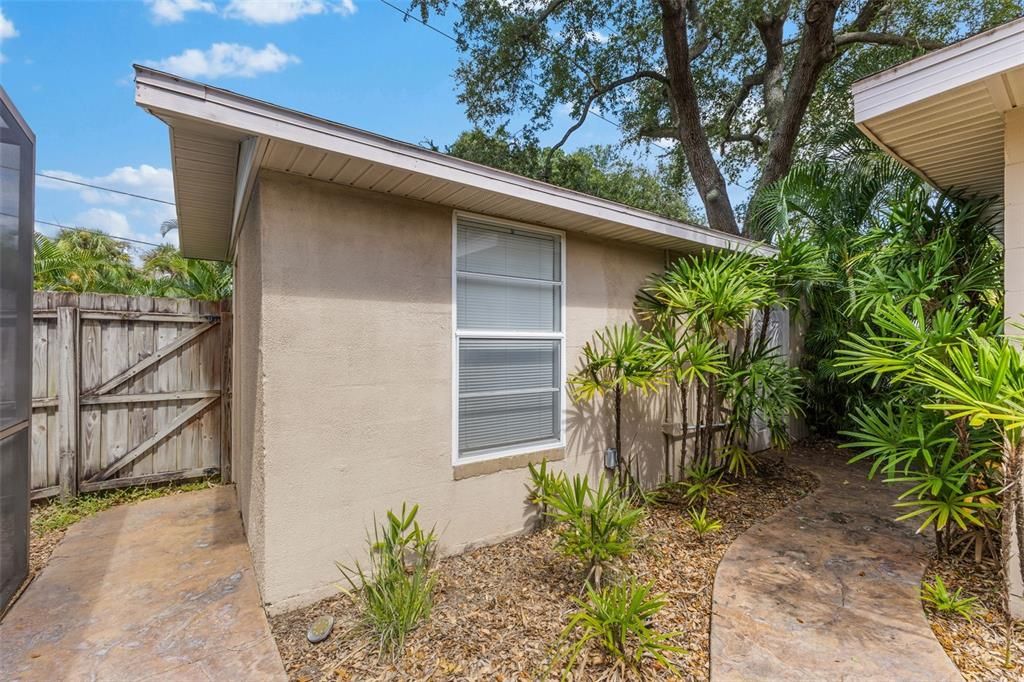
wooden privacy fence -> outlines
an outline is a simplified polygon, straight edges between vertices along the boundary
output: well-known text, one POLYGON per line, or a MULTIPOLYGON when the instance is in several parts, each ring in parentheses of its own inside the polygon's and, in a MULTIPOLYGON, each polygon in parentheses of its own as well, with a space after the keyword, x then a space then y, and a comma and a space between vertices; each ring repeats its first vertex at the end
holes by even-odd
POLYGON ((230 411, 231 327, 230 304, 191 300, 35 291, 33 313, 31 482, 33 499, 135 485, 201 477, 220 473, 225 480, 230 476, 230 411))

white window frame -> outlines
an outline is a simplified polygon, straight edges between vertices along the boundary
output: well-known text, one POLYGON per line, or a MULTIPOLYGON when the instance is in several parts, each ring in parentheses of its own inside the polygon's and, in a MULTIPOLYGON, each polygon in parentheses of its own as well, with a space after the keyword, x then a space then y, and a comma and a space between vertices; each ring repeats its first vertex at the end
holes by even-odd
POLYGON ((452 340, 452 465, 455 466, 566 447, 567 404, 566 337, 566 239, 564 231, 463 211, 452 211, 451 250, 451 277, 452 287, 451 310, 452 340), (459 341, 463 338, 527 338, 559 340, 559 423, 559 439, 500 449, 470 456, 459 456, 459 341), (561 287, 560 314, 560 332, 547 332, 486 330, 463 330, 458 328, 457 292, 458 286, 458 220, 462 217, 492 225, 559 237, 561 287))

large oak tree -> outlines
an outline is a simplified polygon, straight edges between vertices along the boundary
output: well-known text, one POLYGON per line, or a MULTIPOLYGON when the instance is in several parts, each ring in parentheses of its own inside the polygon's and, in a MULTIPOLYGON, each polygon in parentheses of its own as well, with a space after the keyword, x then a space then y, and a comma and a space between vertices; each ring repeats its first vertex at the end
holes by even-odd
POLYGON ((457 9, 456 36, 461 55, 456 74, 462 102, 474 123, 490 130, 525 117, 524 135, 530 136, 551 128, 557 108, 568 104, 573 120, 553 148, 561 147, 595 110, 621 124, 624 141, 669 140, 683 157, 710 226, 733 234, 741 231, 737 208, 727 193, 727 181, 753 177, 752 192, 779 180, 790 170, 799 149, 815 147, 835 126, 849 124, 849 85, 854 79, 1022 14, 1020 0, 780 0, 764 3, 747 0, 463 0, 412 0, 427 22, 431 14, 457 9))

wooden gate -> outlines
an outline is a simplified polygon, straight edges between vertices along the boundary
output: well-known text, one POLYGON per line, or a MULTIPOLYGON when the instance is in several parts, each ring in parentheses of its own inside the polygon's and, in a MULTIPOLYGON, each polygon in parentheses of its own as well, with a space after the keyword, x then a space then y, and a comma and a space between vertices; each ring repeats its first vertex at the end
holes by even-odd
POLYGON ((220 473, 223 480, 229 478, 230 444, 230 304, 190 300, 36 291, 33 310, 32 492, 32 499, 119 487, 202 477, 220 473))

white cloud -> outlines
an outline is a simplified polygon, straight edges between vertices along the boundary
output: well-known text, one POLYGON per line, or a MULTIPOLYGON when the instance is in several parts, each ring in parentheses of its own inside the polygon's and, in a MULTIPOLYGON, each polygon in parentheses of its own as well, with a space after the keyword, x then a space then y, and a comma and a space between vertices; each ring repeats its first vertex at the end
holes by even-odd
POLYGON ((132 228, 127 217, 122 213, 108 208, 91 208, 77 214, 74 221, 74 226, 103 231, 114 236, 132 238, 138 237, 132 228))
POLYGON ((184 20, 186 13, 195 11, 208 13, 217 11, 214 3, 208 0, 144 0, 150 9, 153 20, 159 23, 176 23, 184 20))
POLYGON ((13 22, 4 16, 2 9, 0 9, 0 40, 10 39, 19 36, 19 33, 15 27, 13 22))
POLYGON ((232 43, 214 43, 208 50, 188 49, 181 53, 158 61, 148 61, 147 65, 189 78, 252 77, 265 73, 277 72, 289 65, 300 61, 298 57, 285 53, 272 43, 268 43, 264 48, 258 50, 251 47, 232 43))
MULTIPOLYGON (((162 242, 176 243, 176 233, 171 233, 164 239, 158 231, 163 221, 175 217, 175 206, 126 196, 51 179, 41 176, 37 181, 37 189, 62 191, 75 194, 82 205, 69 209, 65 207, 52 219, 61 222, 60 215, 67 215, 77 208, 72 223, 77 226, 105 231, 116 236, 156 243, 162 242)), ((41 174, 112 188, 166 201, 173 201, 173 183, 171 170, 144 164, 137 167, 122 166, 105 175, 90 177, 62 170, 42 170, 41 174)), ((45 210, 37 210, 39 217, 47 216, 45 210)))
MULTIPOLYGON (((119 167, 104 176, 88 177, 62 170, 43 170, 43 174, 77 182, 112 188, 166 201, 173 201, 173 180, 171 170, 166 168, 158 168, 147 164, 136 167, 128 166, 119 167)), ((125 204, 133 200, 132 198, 40 176, 37 183, 41 187, 51 189, 78 192, 82 200, 90 204, 125 204)))
POLYGON ((607 34, 594 30, 585 32, 585 37, 590 41, 596 43, 603 44, 608 42, 609 38, 607 34))
POLYGON ((346 16, 353 14, 358 10, 353 0, 338 0, 334 2, 327 0, 231 0, 225 10, 225 15, 230 18, 235 18, 258 24, 275 24, 288 23, 308 15, 317 15, 331 12, 346 16))

